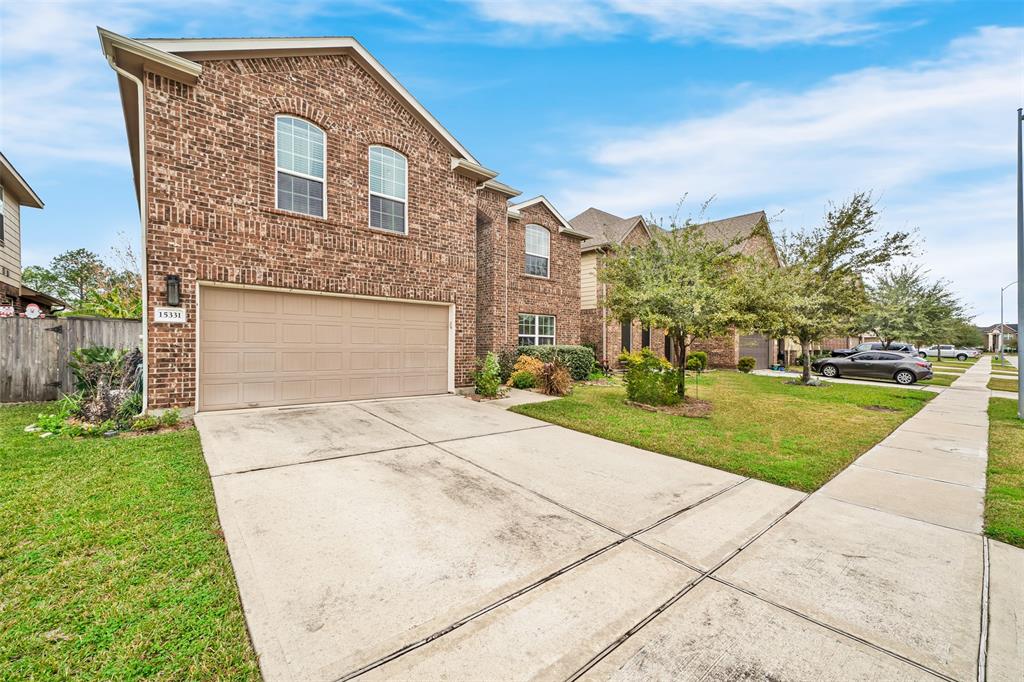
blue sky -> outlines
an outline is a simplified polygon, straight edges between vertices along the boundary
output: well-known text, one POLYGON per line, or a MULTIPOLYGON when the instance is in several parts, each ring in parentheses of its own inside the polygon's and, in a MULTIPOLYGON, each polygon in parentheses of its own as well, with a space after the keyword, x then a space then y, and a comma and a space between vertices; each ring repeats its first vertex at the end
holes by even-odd
POLYGON ((621 215, 667 215, 684 194, 693 209, 713 194, 710 218, 766 209, 777 232, 814 225, 829 200, 840 201, 856 190, 874 190, 889 229, 920 228, 923 254, 918 258, 935 276, 950 279, 984 324, 998 320, 998 288, 1015 278, 1014 110, 1024 103, 1024 3, 1012 1, 914 2, 907 0, 692 0, 686 3, 637 0, 406 2, 149 1, 145 2, 8 2, 0 5, 0 147, 45 200, 46 210, 23 213, 25 264, 44 264, 59 251, 84 245, 106 256, 121 232, 137 240, 138 220, 116 83, 98 48, 96 24, 133 37, 195 37, 313 35, 355 35, 478 159, 527 196, 544 193, 569 217, 592 204, 621 215))

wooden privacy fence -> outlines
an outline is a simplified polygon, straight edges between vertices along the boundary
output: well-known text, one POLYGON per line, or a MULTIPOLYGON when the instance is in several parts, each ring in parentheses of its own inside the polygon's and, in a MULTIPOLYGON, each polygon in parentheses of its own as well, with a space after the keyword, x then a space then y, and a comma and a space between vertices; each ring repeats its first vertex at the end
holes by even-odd
POLYGON ((65 317, 39 319, 17 318, 0 318, 0 402, 47 401, 74 390, 73 376, 68 362, 72 351, 85 347, 104 346, 115 348, 134 348, 140 346, 142 329, 140 320, 65 317))

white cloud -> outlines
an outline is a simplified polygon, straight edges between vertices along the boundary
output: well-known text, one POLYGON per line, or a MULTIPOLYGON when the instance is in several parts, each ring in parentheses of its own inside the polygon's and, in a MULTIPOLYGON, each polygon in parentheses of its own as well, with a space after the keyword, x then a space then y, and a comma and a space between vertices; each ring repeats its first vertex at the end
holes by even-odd
POLYGON ((1012 252, 1012 188, 999 171, 1013 168, 1013 113, 1021 103, 1021 76, 1024 29, 988 27, 950 43, 943 57, 898 68, 870 68, 834 77, 801 92, 754 94, 744 103, 716 114, 670 121, 654 128, 605 131, 580 143, 592 172, 568 176, 556 171, 562 189, 556 195, 567 212, 593 205, 624 214, 668 209, 684 192, 695 198, 718 195, 718 205, 739 211, 785 205, 784 227, 798 227, 820 218, 826 198, 842 199, 858 189, 875 189, 892 227, 919 226, 929 243, 929 260, 936 275, 947 276, 963 286, 980 314, 992 313, 985 297, 991 282, 977 276, 983 269, 995 278, 994 266, 1011 275, 1001 251, 1012 252), (953 238, 962 245, 981 238, 988 242, 989 257, 977 254, 988 267, 968 269, 964 251, 947 248, 953 238))
POLYGON ((786 43, 808 44, 813 43, 844 44, 856 43, 893 29, 876 18, 883 10, 905 3, 906 0, 568 0, 553 3, 547 0, 530 0, 515 2, 504 0, 467 0, 480 16, 490 21, 531 30, 555 37, 571 35, 587 38, 607 38, 635 29, 646 30, 656 39, 703 40, 753 47, 766 47, 786 43))

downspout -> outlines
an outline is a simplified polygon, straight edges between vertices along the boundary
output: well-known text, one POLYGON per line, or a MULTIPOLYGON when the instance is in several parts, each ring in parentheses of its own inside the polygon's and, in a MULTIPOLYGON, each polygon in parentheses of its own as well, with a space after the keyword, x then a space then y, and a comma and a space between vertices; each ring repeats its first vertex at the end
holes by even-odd
POLYGON ((602 283, 602 337, 602 360, 605 367, 608 368, 607 337, 607 309, 603 302, 606 300, 607 284, 602 283))
POLYGON ((141 246, 140 250, 141 262, 142 339, 142 414, 146 413, 148 409, 148 282, 147 247, 146 174, 144 85, 140 79, 117 65, 109 53, 107 59, 109 65, 115 72, 133 82, 137 88, 138 124, 138 157, 139 205, 141 232, 141 246))

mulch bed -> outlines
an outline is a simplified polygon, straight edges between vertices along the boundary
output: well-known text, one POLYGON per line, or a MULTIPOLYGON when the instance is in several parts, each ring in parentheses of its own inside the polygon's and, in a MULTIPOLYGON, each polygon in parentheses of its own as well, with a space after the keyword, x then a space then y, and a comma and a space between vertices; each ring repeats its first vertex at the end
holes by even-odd
POLYGON ((690 397, 686 397, 683 402, 675 405, 657 406, 648 405, 627 400, 626 404, 651 412, 661 413, 679 416, 698 418, 709 418, 713 407, 711 402, 690 397))

